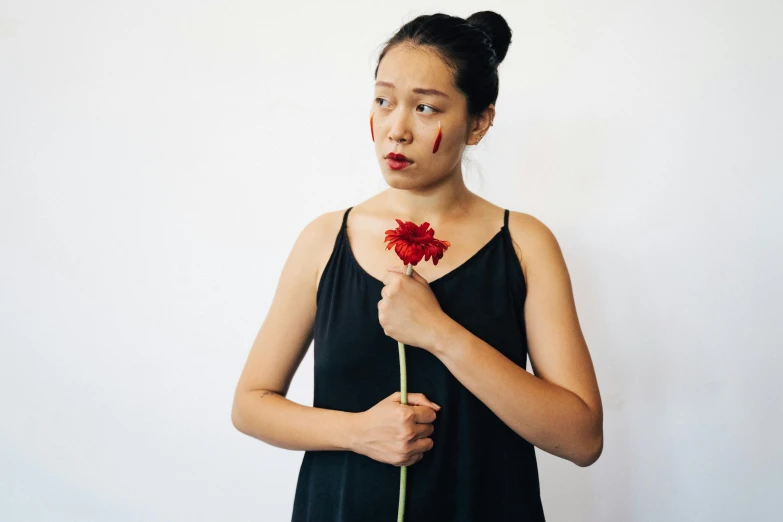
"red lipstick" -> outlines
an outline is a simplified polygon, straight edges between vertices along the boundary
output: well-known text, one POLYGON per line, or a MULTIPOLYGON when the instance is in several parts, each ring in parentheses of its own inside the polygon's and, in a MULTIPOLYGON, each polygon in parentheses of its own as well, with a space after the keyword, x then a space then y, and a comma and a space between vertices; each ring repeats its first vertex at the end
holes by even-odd
POLYGON ((390 152, 386 158, 387 163, 391 169, 396 170, 400 170, 405 168, 414 163, 403 155, 390 152))

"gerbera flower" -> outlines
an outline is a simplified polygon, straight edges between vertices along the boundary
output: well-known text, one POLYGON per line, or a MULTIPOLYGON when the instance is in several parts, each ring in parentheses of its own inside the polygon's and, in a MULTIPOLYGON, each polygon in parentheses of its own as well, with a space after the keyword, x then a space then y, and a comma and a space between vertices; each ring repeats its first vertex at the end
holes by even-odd
POLYGON ((429 228, 429 222, 423 222, 421 226, 409 221, 403 222, 400 218, 396 220, 400 227, 386 231, 386 237, 384 241, 388 243, 387 250, 393 248, 405 265, 416 265, 423 258, 428 261, 432 258, 433 264, 437 265, 444 252, 450 245, 449 241, 444 241, 434 238, 434 230, 429 228))

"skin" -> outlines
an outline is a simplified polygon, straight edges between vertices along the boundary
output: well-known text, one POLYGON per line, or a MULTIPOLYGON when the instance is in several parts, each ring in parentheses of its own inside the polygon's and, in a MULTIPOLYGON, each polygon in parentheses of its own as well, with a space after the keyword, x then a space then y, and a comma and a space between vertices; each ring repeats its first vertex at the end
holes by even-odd
MULTIPOLYGON (((460 266, 493 237, 503 225, 503 209, 469 191, 462 180, 461 159, 466 147, 474 145, 489 129, 496 112, 492 105, 475 117, 468 116, 466 98, 454 87, 452 72, 433 49, 401 45, 389 50, 379 65, 374 94, 374 145, 382 176, 390 188, 357 205, 350 211, 347 228, 350 246, 359 266, 384 284, 378 304, 378 320, 387 335, 412 347, 419 347, 437 356, 455 377, 506 424, 536 447, 585 467, 598 460, 603 448, 603 408, 591 357, 578 320, 569 274, 557 239, 543 223, 527 213, 510 212, 509 229, 528 289, 524 310, 532 375, 444 314, 428 284, 460 266), (452 244, 437 266, 422 260, 410 277, 394 251, 378 247, 384 231, 397 226, 394 219, 401 216, 416 223, 429 222, 437 238, 449 240, 452 244), (389 152, 402 153, 414 163, 404 170, 392 171, 385 159, 389 152), (443 137, 437 154, 431 153, 440 121, 443 137), (441 91, 445 96, 415 91, 419 88, 441 91)), ((311 342, 318 283, 332 250, 344 209, 318 216, 301 232, 284 267, 270 311, 255 340, 236 390, 232 419, 239 430, 278 446, 294 449, 350 449, 356 451, 368 444, 359 434, 366 432, 369 413, 353 414, 300 406, 284 398, 295 372, 311 342), (275 408, 267 407, 262 420, 258 394, 271 390, 275 408)), ((418 406, 396 405, 400 408, 437 408, 428 398, 416 394, 418 406)))

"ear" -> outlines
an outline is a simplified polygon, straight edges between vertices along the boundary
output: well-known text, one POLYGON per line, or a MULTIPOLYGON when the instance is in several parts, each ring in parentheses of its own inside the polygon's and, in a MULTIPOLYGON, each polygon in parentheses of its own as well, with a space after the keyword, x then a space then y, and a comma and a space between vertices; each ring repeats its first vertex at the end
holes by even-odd
POLYGON ((481 139, 485 136, 492 124, 495 117, 495 108, 493 104, 490 104, 486 109, 472 119, 467 144, 470 145, 477 145, 481 139))

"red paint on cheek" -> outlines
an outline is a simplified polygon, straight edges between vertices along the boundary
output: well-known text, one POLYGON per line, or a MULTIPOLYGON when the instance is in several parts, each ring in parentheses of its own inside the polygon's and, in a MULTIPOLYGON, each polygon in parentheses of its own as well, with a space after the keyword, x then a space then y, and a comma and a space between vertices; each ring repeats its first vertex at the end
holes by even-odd
POLYGON ((439 124, 437 137, 436 138, 433 148, 433 154, 436 153, 439 148, 440 143, 442 138, 442 130, 440 124, 439 124))
POLYGON ((374 143, 374 135, 373 120, 374 112, 370 117, 370 125, 372 140, 374 143))

